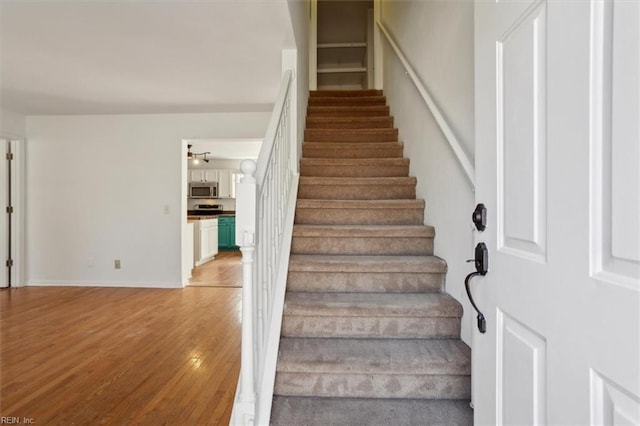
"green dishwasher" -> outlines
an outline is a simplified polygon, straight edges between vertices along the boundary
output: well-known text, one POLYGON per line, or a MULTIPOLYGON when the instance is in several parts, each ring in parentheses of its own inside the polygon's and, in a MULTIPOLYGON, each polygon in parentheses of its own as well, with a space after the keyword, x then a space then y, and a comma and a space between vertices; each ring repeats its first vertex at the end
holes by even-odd
POLYGON ((218 216, 218 246, 219 250, 236 250, 239 248, 235 243, 235 216, 218 216))

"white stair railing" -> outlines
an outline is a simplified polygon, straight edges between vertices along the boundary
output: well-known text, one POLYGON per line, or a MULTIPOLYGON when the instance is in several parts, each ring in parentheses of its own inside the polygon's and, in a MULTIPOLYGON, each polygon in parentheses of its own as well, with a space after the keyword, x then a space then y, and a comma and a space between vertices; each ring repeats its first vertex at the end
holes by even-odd
POLYGON ((242 253, 243 274, 242 307, 242 338, 241 369, 231 421, 232 425, 268 424, 275 380, 275 374, 288 266, 296 198, 298 185, 295 92, 292 70, 284 73, 281 86, 256 165, 252 160, 244 160, 241 165, 243 176, 236 188, 236 241, 242 253))

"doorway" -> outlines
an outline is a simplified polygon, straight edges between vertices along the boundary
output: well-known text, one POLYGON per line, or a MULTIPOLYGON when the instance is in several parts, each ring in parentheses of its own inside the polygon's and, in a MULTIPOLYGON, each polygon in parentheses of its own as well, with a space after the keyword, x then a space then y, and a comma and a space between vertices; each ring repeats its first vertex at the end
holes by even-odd
POLYGON ((333 1, 329 0, 311 1, 311 24, 310 51, 310 90, 353 90, 374 88, 374 5, 373 0, 364 1, 354 0, 333 1))

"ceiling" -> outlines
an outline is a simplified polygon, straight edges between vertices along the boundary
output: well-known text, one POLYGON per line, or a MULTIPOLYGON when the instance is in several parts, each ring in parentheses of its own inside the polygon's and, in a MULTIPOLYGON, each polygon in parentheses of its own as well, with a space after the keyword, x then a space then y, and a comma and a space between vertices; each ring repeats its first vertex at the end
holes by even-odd
POLYGON ((150 1, 128 0, 111 1, 97 0, 33 1, 3 0, 0 4, 0 100, 4 109, 27 115, 58 114, 110 114, 260 111, 270 110, 280 84, 282 48, 294 47, 294 37, 286 0, 161 0, 150 1))

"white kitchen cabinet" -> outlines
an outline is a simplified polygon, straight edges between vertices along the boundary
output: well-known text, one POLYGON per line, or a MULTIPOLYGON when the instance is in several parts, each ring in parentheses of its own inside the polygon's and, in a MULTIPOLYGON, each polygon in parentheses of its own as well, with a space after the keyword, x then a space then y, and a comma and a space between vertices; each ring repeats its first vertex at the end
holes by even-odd
POLYGON ((195 266, 198 266, 213 259, 218 252, 218 218, 212 219, 198 220, 194 230, 194 252, 195 266))
POLYGON ((236 186, 240 181, 243 175, 242 173, 238 171, 234 171, 231 176, 232 182, 232 191, 231 198, 236 198, 236 186))
POLYGON ((218 170, 218 174, 219 178, 218 183, 218 192, 219 190, 218 197, 221 198, 232 198, 231 193, 230 170, 226 169, 218 170))
POLYGON ((189 169, 189 182, 219 182, 219 169, 189 169))
POLYGON ((218 172, 218 183, 219 198, 235 198, 235 190, 236 184, 239 179, 240 174, 238 170, 234 169, 219 169, 218 172))

